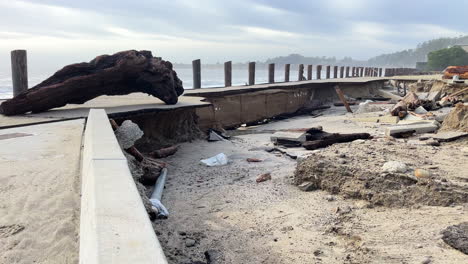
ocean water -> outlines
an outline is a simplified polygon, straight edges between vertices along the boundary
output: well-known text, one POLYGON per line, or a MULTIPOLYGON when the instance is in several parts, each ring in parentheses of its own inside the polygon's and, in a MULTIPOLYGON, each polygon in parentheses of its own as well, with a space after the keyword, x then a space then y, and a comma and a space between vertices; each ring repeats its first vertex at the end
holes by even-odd
MULTIPOLYGON (((202 65, 201 80, 202 88, 219 87, 224 87, 224 71, 222 68, 216 69, 203 69, 202 65)), ((13 94, 12 91, 12 81, 10 72, 0 71, 0 99, 4 99, 11 98, 13 94)), ((232 69, 232 84, 235 86, 246 85, 248 82, 248 72, 247 67, 244 69, 232 69)), ((183 82, 184 89, 193 89, 193 77, 191 68, 182 68, 180 69, 175 69, 179 77, 183 82)), ((32 87, 49 77, 51 73, 30 72, 28 79, 29 87, 32 87)), ((256 69, 255 80, 255 84, 267 83, 268 79, 268 73, 267 69, 256 69)), ((275 71, 275 82, 284 82, 284 69, 279 69, 275 71)), ((298 78, 298 71, 294 69, 291 69, 290 74, 290 81, 296 81, 298 78)), ((316 79, 316 73, 314 67, 313 75, 313 79, 316 79)), ((322 73, 322 79, 326 75, 324 70, 322 73)), ((331 76, 333 76, 333 68, 332 70, 331 76)), ((304 74, 306 77, 306 72, 304 74)))

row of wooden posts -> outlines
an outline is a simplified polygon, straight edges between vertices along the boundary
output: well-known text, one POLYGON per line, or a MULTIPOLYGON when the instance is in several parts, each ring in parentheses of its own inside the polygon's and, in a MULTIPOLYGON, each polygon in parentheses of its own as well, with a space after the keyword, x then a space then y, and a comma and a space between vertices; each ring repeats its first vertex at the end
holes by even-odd
MULTIPOLYGON (((333 78, 338 78, 338 68, 339 70, 339 78, 362 77, 386 77, 398 75, 407 75, 412 73, 416 69, 402 68, 386 68, 384 74, 382 68, 370 67, 333 66, 333 78)), ((26 50, 13 50, 11 53, 11 63, 13 87, 13 95, 15 96, 28 89, 27 58, 27 54, 26 50)), ((192 61, 193 71, 193 88, 201 88, 201 63, 200 59, 192 61)), ((224 62, 224 82, 226 87, 232 86, 232 61, 224 62)), ((312 80, 313 65, 307 65, 307 76, 304 78, 304 64, 299 64, 297 81, 312 80)), ((248 85, 255 85, 255 62, 250 62, 248 65, 248 85)), ((268 65, 268 83, 275 83, 275 64, 273 63, 268 65)), ((284 82, 290 82, 290 74, 291 64, 284 64, 284 82)), ((322 79, 322 65, 316 65, 316 79, 322 79)), ((331 78, 331 66, 326 66, 326 80, 331 78)))
MULTIPOLYGON (((333 66, 333 78, 338 78, 338 71, 339 73, 339 78, 362 77, 381 77, 395 75, 397 69, 385 69, 385 75, 383 75, 383 68, 369 67, 333 66)), ((196 60, 192 61, 193 75, 193 88, 201 88, 201 63, 200 58, 196 60)), ((232 86, 232 61, 224 62, 224 79, 225 87, 229 87, 232 86)), ((304 64, 299 64, 297 81, 312 80, 313 65, 307 65, 307 76, 304 78, 304 64)), ((248 85, 255 85, 255 69, 256 63, 251 61, 248 65, 248 85)), ((275 83, 275 63, 268 64, 268 83, 275 83)), ((284 64, 284 82, 290 82, 290 74, 291 64, 284 64)), ((316 65, 316 79, 322 79, 322 65, 316 65)), ((331 79, 331 66, 326 66, 325 79, 331 79)))

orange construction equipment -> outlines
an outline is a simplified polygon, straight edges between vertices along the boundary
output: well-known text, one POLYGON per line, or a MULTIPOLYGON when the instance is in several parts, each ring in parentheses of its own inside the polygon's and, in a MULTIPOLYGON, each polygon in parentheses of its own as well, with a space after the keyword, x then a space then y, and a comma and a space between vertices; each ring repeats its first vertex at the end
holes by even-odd
POLYGON ((443 79, 451 79, 454 77, 452 76, 458 75, 459 77, 459 79, 468 79, 468 66, 449 66, 444 70, 443 75, 443 79))

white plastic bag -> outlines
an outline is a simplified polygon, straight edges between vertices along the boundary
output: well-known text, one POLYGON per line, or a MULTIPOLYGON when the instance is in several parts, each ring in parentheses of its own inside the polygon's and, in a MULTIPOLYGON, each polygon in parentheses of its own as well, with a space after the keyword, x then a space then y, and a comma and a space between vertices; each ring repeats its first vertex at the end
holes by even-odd
POLYGON ((217 154, 217 155, 210 158, 201 160, 202 161, 200 162, 209 167, 226 165, 228 162, 227 156, 223 153, 219 153, 221 154, 217 154))

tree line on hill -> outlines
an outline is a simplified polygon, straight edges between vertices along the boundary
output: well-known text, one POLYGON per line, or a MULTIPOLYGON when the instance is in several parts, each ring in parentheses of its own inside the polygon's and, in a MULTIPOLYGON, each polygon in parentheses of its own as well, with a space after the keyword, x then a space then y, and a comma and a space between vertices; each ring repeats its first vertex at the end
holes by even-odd
MULTIPOLYGON (((271 58, 264 61, 256 61, 257 68, 265 68, 268 64, 273 63, 281 67, 285 64, 300 64, 348 66, 363 66, 386 67, 401 67, 414 68, 417 62, 428 62, 427 66, 427 70, 440 70, 445 65, 468 65, 463 54, 464 50, 459 47, 455 49, 448 49, 455 45, 468 45, 468 35, 451 38, 440 38, 431 40, 418 44, 415 49, 408 49, 392 53, 384 54, 373 57, 367 60, 356 60, 350 57, 344 57, 342 60, 335 57, 317 56, 308 57, 298 54, 293 54, 271 58), (431 58, 430 54, 435 51, 431 58), (450 50, 446 51, 444 49, 450 50)), ((223 68, 223 63, 217 63, 215 64, 204 64, 203 68, 223 68)), ((234 69, 239 68, 245 68, 248 62, 243 63, 233 63, 232 66, 234 69)), ((174 63, 175 68, 191 67, 191 64, 186 64, 174 63)))

